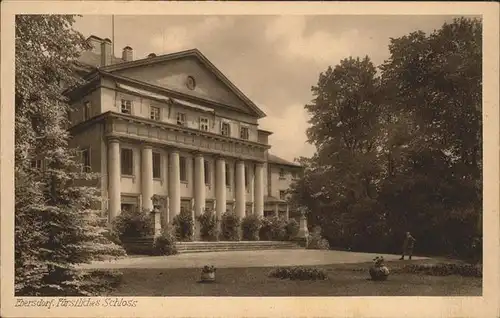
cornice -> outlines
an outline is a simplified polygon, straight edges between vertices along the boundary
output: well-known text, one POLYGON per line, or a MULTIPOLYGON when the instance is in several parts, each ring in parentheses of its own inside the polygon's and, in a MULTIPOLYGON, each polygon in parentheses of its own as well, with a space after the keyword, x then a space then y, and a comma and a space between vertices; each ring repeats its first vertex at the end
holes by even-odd
POLYGON ((69 130, 73 135, 99 122, 105 122, 109 123, 113 120, 122 120, 137 123, 148 126, 175 131, 177 131, 193 135, 203 136, 209 138, 241 145, 245 145, 262 149, 270 149, 271 145, 230 137, 224 136, 217 134, 168 123, 155 121, 150 119, 108 111, 108 112, 101 114, 86 121, 78 124, 70 128, 69 130))

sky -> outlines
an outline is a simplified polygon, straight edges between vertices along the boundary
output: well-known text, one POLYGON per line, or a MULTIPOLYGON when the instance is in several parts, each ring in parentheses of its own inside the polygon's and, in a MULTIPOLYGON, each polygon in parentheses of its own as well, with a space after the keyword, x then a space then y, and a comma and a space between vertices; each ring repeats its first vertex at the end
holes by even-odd
MULTIPOLYGON (((115 16, 115 55, 121 57, 122 48, 129 45, 134 51, 134 59, 143 58, 154 51, 157 55, 195 48, 199 49, 226 77, 268 115, 259 121, 259 127, 274 132, 270 137, 271 153, 291 161, 300 156, 311 157, 316 149, 307 142, 306 132, 309 117, 303 106, 312 101, 311 87, 316 85, 320 73, 338 64, 343 58, 369 56, 375 65, 379 65, 389 57, 388 45, 390 40, 419 30, 429 33, 441 27, 443 23, 452 21, 453 16, 404 16, 400 15, 368 16, 350 16, 346 15, 326 16, 270 16, 240 15, 216 16, 198 15, 186 16, 172 15, 152 16, 115 16)), ((111 15, 80 16, 73 27, 86 36, 93 35, 112 39, 111 15)))

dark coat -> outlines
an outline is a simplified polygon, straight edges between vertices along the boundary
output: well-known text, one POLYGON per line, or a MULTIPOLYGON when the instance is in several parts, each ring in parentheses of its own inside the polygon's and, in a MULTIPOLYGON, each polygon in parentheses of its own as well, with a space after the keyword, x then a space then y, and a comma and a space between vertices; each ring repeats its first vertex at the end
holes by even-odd
POLYGON ((403 248, 404 250, 408 249, 412 249, 414 246, 415 241, 416 241, 414 237, 410 235, 408 236, 406 236, 403 244, 403 248))

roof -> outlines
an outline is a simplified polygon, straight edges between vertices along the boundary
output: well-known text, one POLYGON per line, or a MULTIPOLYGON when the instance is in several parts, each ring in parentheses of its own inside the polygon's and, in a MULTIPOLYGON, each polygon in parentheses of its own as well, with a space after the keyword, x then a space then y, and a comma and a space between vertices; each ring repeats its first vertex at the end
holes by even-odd
POLYGON ((268 157, 268 162, 275 164, 282 165, 290 166, 300 168, 298 167, 302 167, 300 164, 292 162, 271 154, 269 152, 268 157))
POLYGON ((172 53, 160 55, 153 57, 148 57, 136 60, 124 62, 123 60, 119 59, 121 62, 102 67, 100 69, 107 72, 112 72, 129 68, 138 67, 186 57, 195 57, 217 77, 221 81, 237 96, 261 118, 265 117, 267 115, 258 107, 242 92, 218 69, 196 48, 188 50, 172 53))
POLYGON ((121 58, 113 56, 111 65, 101 66, 101 55, 90 51, 86 51, 82 52, 78 60, 79 63, 98 68, 103 71, 112 73, 112 72, 129 68, 138 67, 175 59, 191 56, 195 57, 211 71, 215 74, 216 77, 229 87, 230 90, 237 96, 261 118, 266 117, 266 114, 257 106, 242 92, 218 69, 197 49, 194 49, 154 56, 150 53, 147 57, 140 59, 129 61, 125 61, 121 58))
POLYGON ((272 132, 264 129, 260 129, 259 127, 258 132, 266 133, 264 134, 270 135, 274 133, 272 132))
MULTIPOLYGON (((93 52, 91 51, 83 51, 78 59, 78 62, 82 64, 87 65, 94 67, 100 67, 101 65, 101 55, 93 52)), ((112 57, 112 62, 115 64, 124 63, 124 60, 120 58, 116 57, 112 57)))

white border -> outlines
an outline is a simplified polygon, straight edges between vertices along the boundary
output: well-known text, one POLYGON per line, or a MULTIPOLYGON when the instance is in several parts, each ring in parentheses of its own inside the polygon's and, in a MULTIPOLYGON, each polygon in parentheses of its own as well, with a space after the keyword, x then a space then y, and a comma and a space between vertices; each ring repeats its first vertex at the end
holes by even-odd
POLYGON ((259 2, 145 2, 133 1, 123 2, 101 1, 2 1, 1 38, 2 78, 1 93, 2 98, 0 135, 1 167, 0 201, 1 207, 1 257, 2 297, 1 316, 10 317, 14 316, 33 317, 47 316, 62 317, 78 317, 101 316, 105 317, 136 316, 146 317, 161 316, 216 316, 220 317, 251 316, 279 317, 318 316, 362 317, 367 316, 400 317, 440 317, 451 316, 484 317, 498 317, 499 281, 499 203, 498 199, 499 153, 498 105, 499 101, 499 6, 494 3, 446 2, 440 3, 419 2, 387 2, 383 3, 369 2, 259 2), (132 298, 138 301, 136 308, 69 308, 65 310, 38 308, 15 308, 13 294, 13 215, 14 207, 13 144, 14 112, 13 108, 14 84, 14 17, 16 13, 50 14, 59 13, 92 15, 97 14, 163 14, 175 15, 198 14, 253 15, 257 14, 276 15, 329 15, 333 14, 370 15, 414 15, 418 14, 437 15, 482 15, 484 33, 483 84, 484 102, 483 106, 484 140, 484 272, 483 297, 269 297, 265 298, 251 297, 170 297, 166 298, 140 297, 132 298))

